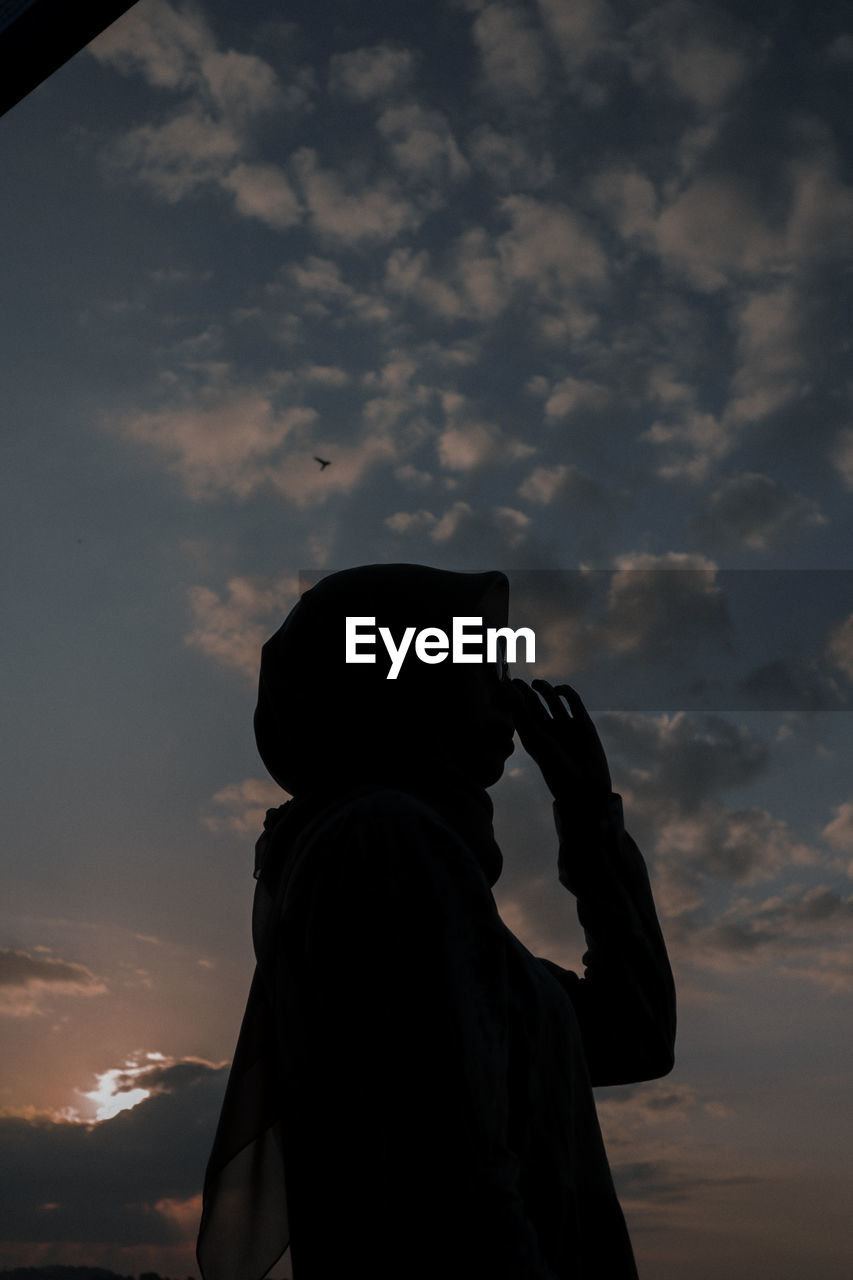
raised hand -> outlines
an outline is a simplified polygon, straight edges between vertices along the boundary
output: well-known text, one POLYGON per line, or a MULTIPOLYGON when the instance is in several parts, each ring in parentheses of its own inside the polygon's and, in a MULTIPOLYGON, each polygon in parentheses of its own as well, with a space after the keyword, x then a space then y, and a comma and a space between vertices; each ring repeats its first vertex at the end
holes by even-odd
POLYGON ((552 685, 543 679, 534 680, 531 687, 518 677, 511 680, 513 713, 516 729, 523 745, 537 764, 548 787, 555 799, 582 808, 598 808, 611 793, 611 778, 605 753, 596 729, 577 692, 567 684, 552 685))

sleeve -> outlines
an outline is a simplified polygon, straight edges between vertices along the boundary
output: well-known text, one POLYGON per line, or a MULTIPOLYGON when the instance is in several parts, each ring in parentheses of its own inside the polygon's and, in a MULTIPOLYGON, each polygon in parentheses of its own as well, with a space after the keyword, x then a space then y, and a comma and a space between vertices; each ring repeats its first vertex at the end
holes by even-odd
POLYGON ((545 959, 541 962, 557 977, 572 1000, 581 1031, 592 1085, 611 1085, 638 1082, 667 1074, 673 1067, 676 1020, 675 987, 643 857, 624 826, 621 798, 613 793, 603 811, 580 822, 563 804, 554 803, 555 819, 560 840, 559 869, 561 883, 577 897, 578 916, 587 940, 583 978, 545 959))
POLYGON ((285 1151, 295 1275, 348 1274, 338 1250, 341 1238, 358 1238, 364 1269, 376 1280, 470 1279, 475 1274, 495 1280, 554 1280, 520 1196, 518 1160, 508 1144, 506 938, 486 880, 468 848, 430 812, 392 801, 372 801, 324 829, 306 861, 307 872, 284 921, 295 947, 291 969, 299 991, 300 1075, 298 1115, 288 1130, 290 1159, 285 1151), (323 1224, 314 1209, 324 1205, 323 1224))

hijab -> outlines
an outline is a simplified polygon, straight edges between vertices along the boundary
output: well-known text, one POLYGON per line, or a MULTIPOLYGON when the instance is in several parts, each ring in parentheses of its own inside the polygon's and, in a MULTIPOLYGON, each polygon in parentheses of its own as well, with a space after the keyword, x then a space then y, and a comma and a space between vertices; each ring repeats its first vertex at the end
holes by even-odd
POLYGON ((438 628, 451 637, 454 617, 482 620, 482 629, 507 626, 508 581, 500 572, 462 573, 409 564, 363 566, 331 574, 303 594, 280 628, 263 647, 254 726, 259 753, 272 778, 294 798, 270 812, 256 850, 256 890, 253 927, 257 964, 207 1172, 197 1254, 203 1280, 260 1280, 288 1246, 289 1233, 280 1125, 288 1076, 287 1029, 280 1026, 280 1010, 271 1007, 269 974, 287 881, 299 851, 308 848, 311 830, 331 809, 357 794, 390 788, 409 792, 437 812, 473 852, 491 886, 501 873, 501 856, 492 832, 492 806, 486 787, 497 780, 512 749, 512 721, 497 670, 487 664, 423 663, 410 647, 396 680, 388 679, 390 661, 377 629, 387 626, 398 644, 406 628, 438 628), (348 664, 345 659, 346 618, 375 619, 361 629, 376 632, 375 663, 348 664))

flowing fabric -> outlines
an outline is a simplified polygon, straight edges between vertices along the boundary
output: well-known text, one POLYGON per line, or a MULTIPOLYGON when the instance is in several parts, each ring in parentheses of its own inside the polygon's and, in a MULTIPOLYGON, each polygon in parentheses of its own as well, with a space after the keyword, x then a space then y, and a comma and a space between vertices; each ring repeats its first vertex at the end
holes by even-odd
POLYGON ((205 1183, 198 1254, 203 1280, 260 1280, 291 1242, 295 1280, 338 1280, 358 1263, 377 1280, 634 1280, 636 1270, 595 1115, 591 1085, 651 1078, 671 1068, 674 1019, 672 981, 642 858, 623 826, 618 796, 601 813, 579 817, 554 806, 560 839, 559 879, 575 895, 588 943, 584 978, 531 955, 502 923, 490 892, 502 868, 486 785, 509 752, 499 712, 485 733, 464 718, 496 693, 482 667, 453 673, 442 686, 434 668, 413 672, 393 697, 386 698, 379 666, 350 688, 327 641, 347 611, 385 621, 389 597, 399 609, 388 625, 443 626, 453 614, 485 617, 488 625, 506 625, 506 580, 499 574, 463 575, 411 566, 373 566, 329 577, 307 594, 263 652, 256 728, 260 753, 275 778, 295 791, 294 800, 269 814, 258 848, 253 933, 257 964, 205 1183), (443 736, 451 741, 443 757, 435 751, 443 736))

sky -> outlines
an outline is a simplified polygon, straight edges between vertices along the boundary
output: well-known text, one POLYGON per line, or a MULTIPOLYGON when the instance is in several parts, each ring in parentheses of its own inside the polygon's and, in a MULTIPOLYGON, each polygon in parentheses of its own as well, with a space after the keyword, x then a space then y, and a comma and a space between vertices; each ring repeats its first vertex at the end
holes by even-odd
MULTIPOLYGON (((662 1081, 597 1092, 601 1121, 643 1280, 848 1278, 853 834, 853 658, 851 316, 853 193, 850 96, 853 31, 847 4, 440 0, 428 5, 142 1, 0 121, 3 382, 4 758, 4 890, 0 912, 0 1169, 0 1267, 62 1261, 190 1276, 201 1180, 250 979, 253 845, 266 808, 285 799, 256 758, 251 725, 260 646, 294 602, 303 576, 378 561, 508 573, 515 624, 536 627, 537 661, 517 674, 571 680, 595 714, 630 829, 646 855, 681 997, 676 1069, 662 1081)), ((532 951, 577 969, 583 947, 571 900, 556 880, 556 844, 546 788, 519 744, 493 796, 506 869, 495 893, 504 919, 532 951)))

